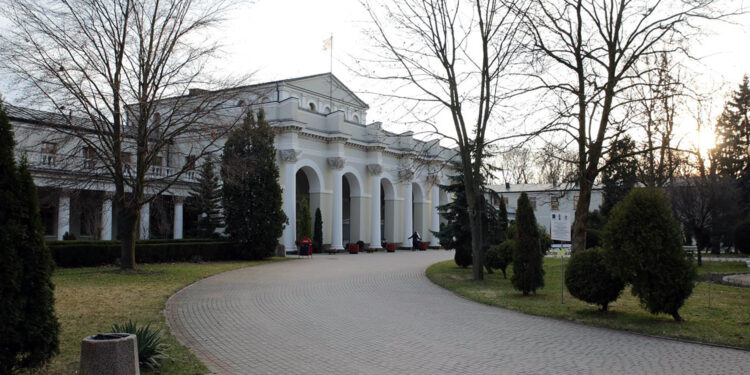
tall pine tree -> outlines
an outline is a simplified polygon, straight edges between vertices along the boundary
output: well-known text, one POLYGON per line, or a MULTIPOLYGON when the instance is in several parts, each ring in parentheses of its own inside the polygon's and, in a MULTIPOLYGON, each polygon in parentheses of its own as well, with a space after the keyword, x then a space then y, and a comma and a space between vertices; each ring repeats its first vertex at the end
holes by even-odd
POLYGON ((191 189, 186 204, 188 215, 194 222, 192 236, 200 238, 211 238, 215 233, 216 229, 223 225, 220 208, 219 207, 221 199, 221 188, 219 182, 219 178, 215 172, 213 159, 209 155, 201 166, 198 179, 198 184, 191 189))
POLYGON ((631 138, 625 136, 622 138, 614 141, 610 149, 607 165, 603 172, 602 180, 603 188, 603 196, 604 200, 601 211, 603 215, 607 216, 612 208, 619 202, 624 199, 637 182, 638 162, 634 156, 636 149, 636 144, 631 138))
MULTIPOLYGON (((445 219, 447 223, 441 223, 439 232, 433 234, 438 236, 441 245, 446 248, 455 250, 454 260, 459 267, 467 267, 472 264, 471 228, 469 222, 468 209, 462 175, 449 176, 451 184, 447 185, 440 185, 441 189, 453 194, 454 198, 452 202, 439 206, 438 210, 441 216, 445 219)), ((501 225, 498 216, 498 212, 488 201, 484 200, 485 211, 484 209, 483 247, 487 248, 492 245, 501 242, 497 228, 501 225)), ((507 213, 504 221, 507 223, 507 213)), ((489 273, 493 272, 488 269, 489 273)))
POLYGON ((715 160, 718 172, 723 175, 739 179, 743 171, 747 169, 750 158, 748 154, 748 146, 750 146, 750 83, 747 75, 726 104, 724 110, 717 123, 716 127, 717 137, 715 153, 715 160))
POLYGON ((253 112, 248 112, 242 126, 232 132, 225 143, 221 169, 223 201, 225 211, 226 229, 232 239, 238 243, 240 256, 247 259, 258 259, 267 257, 273 254, 283 230, 284 225, 288 220, 282 209, 282 191, 278 181, 279 171, 276 162, 276 151, 274 147, 274 133, 266 121, 262 108, 257 115, 257 122, 253 112))
POLYGON ((544 270, 542 266, 543 258, 543 253, 540 247, 540 235, 537 225, 536 219, 529 199, 525 192, 518 198, 516 217, 516 228, 515 238, 516 244, 513 254, 513 274, 511 281, 515 289, 522 291, 524 296, 532 292, 536 293, 536 289, 544 287, 544 270))
POLYGON ((321 212, 319 208, 317 208, 315 214, 313 234, 313 239, 312 237, 313 244, 313 248, 314 252, 321 252, 322 250, 323 239, 322 224, 322 216, 321 212))
POLYGON ((298 244, 302 238, 311 238, 313 235, 312 221, 309 204, 307 198, 303 198, 300 202, 297 209, 297 221, 296 226, 297 240, 298 244))
POLYGON ((48 362, 53 355, 57 353, 59 326, 54 314, 53 286, 50 279, 53 265, 49 251, 44 242, 36 190, 32 178, 25 165, 17 168, 14 158, 14 142, 9 120, 0 101, 0 202, 0 296, 0 360, 0 374, 11 374, 20 370, 37 368, 48 362))

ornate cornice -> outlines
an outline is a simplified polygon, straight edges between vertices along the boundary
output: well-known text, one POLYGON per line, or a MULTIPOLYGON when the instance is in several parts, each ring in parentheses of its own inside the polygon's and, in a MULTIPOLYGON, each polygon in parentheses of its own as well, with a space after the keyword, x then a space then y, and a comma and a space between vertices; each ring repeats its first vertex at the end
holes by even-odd
POLYGON ((409 182, 413 179, 414 173, 412 170, 407 169, 403 169, 398 172, 399 180, 402 182, 409 182))
POLYGON ((436 173, 431 173, 433 174, 429 174, 426 178, 426 182, 431 185, 438 185, 440 182, 440 176, 436 173))
POLYGON ((302 153, 296 150, 292 149, 286 149, 284 150, 279 150, 279 154, 282 162, 290 163, 294 163, 298 160, 298 156, 302 153))
POLYGON ((378 164, 368 164, 367 166, 367 170, 370 175, 376 176, 381 174, 382 172, 382 165, 378 164))
POLYGON ((329 168, 338 170, 343 169, 343 168, 345 164, 345 159, 341 157, 330 157, 328 158, 327 159, 327 163, 329 167, 329 168))

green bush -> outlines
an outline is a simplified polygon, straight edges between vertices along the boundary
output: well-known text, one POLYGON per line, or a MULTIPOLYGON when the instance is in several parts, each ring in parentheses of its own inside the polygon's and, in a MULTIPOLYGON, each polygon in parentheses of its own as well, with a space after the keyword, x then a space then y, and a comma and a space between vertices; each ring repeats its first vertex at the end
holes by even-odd
POLYGON ((552 246, 552 242, 550 234, 547 233, 547 228, 542 225, 537 225, 537 228, 539 232, 540 244, 540 249, 542 252, 542 254, 546 254, 552 246))
POLYGON ((70 241, 77 240, 77 238, 74 234, 67 232, 66 231, 63 235, 62 240, 66 241, 70 241))
POLYGON ((735 248, 740 252, 746 254, 750 254, 750 216, 744 220, 739 222, 735 228, 734 233, 734 240, 735 248))
MULTIPOLYGON (((219 261, 240 259, 237 251, 236 244, 231 242, 210 242, 204 241, 192 242, 188 240, 171 242, 157 241, 140 241, 136 243, 136 259, 138 263, 186 262, 198 257, 204 261, 219 261)), ((66 267, 87 267, 114 263, 120 256, 120 241, 54 241, 48 243, 57 266, 66 267)))
POLYGON ((543 257, 543 253, 540 247, 541 240, 535 216, 530 202, 526 193, 522 193, 518 200, 516 218, 516 224, 517 228, 515 234, 516 246, 514 246, 513 259, 514 272, 511 281, 515 289, 520 290, 525 296, 544 286, 544 270, 542 266, 543 257))
POLYGON ((682 248, 682 235, 679 224, 673 216, 667 199, 660 190, 652 188, 636 188, 614 207, 610 214, 609 220, 604 229, 605 262, 616 275, 632 285, 632 292, 651 313, 669 313, 677 322, 682 320, 678 311, 692 292, 697 274, 695 267, 687 257, 682 248))
POLYGON ((614 302, 620 295, 625 286, 625 282, 620 278, 616 276, 605 266, 603 254, 604 250, 600 248, 591 248, 586 250, 577 252, 572 256, 565 272, 565 285, 572 296, 583 301, 594 304, 599 305, 603 311, 607 311, 609 303, 614 302))
POLYGON ((142 327, 138 327, 137 322, 129 321, 123 325, 115 324, 111 328, 113 333, 126 333, 135 334, 137 338, 139 365, 142 369, 154 370, 160 366, 162 360, 168 358, 167 351, 169 346, 163 342, 160 334, 161 329, 151 330, 150 323, 142 327))
POLYGON ((492 269, 498 269, 502 271, 504 278, 508 279, 506 271, 508 265, 512 264, 514 247, 515 247, 515 241, 511 239, 512 240, 507 240, 498 245, 491 246, 487 251, 485 257, 486 265, 492 269))

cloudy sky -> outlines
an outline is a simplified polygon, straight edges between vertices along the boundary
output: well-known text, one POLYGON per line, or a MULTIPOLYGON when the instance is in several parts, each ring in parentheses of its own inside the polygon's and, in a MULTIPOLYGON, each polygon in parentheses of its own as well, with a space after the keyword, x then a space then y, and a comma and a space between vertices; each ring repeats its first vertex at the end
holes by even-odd
MULTIPOLYGON (((366 54, 369 41, 363 34, 363 30, 369 27, 368 15, 357 0, 257 0, 236 8, 215 35, 224 45, 222 58, 217 69, 232 74, 244 74, 253 73, 253 81, 260 82, 301 76, 329 71, 330 54, 322 49, 323 40, 333 35, 334 45, 333 72, 356 92, 365 90, 369 83, 346 68, 352 65, 357 57, 366 54)), ((715 92, 717 116, 728 91, 735 87, 745 73, 750 73, 750 14, 733 19, 735 24, 715 24, 704 29, 706 35, 691 46, 694 55, 701 58, 700 62, 696 62, 693 69, 697 72, 696 82, 715 92)), ((390 117, 393 113, 375 96, 363 94, 363 98, 372 105, 367 121, 382 121, 394 131, 404 130, 390 117)), ((13 102, 15 98, 14 93, 8 86, 6 77, 0 77, 0 85, 6 98, 13 102)), ((745 0, 735 0, 735 4, 740 4, 745 0)))

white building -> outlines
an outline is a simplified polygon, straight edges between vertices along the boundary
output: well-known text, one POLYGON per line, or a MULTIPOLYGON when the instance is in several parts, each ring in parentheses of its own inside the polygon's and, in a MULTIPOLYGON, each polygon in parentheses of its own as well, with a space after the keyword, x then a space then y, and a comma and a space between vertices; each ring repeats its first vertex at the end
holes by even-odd
MULTIPOLYGON (((509 220, 514 220, 517 206, 517 201, 522 192, 526 192, 528 196, 535 214, 538 224, 543 226, 547 229, 547 233, 550 233, 551 221, 551 213, 566 213, 574 215, 579 195, 579 191, 576 186, 561 185, 555 186, 551 184, 507 184, 503 185, 493 185, 488 187, 499 195, 497 196, 490 196, 490 202, 497 207, 500 202, 495 200, 501 197, 504 199, 508 212, 509 220)), ((595 185, 592 190, 589 211, 598 210, 603 202, 602 190, 601 186, 595 185)))
MULTIPOLYGON (((454 151, 440 146, 437 141, 425 142, 414 139, 412 132, 396 134, 384 130, 380 122, 367 122, 367 105, 330 73, 231 89, 238 93, 237 111, 245 110, 250 102, 253 109, 264 108, 267 120, 276 130, 275 144, 279 155, 280 183, 283 188, 283 208, 289 220, 280 243, 289 251, 294 250, 296 206, 303 197, 308 199, 312 214, 320 207, 323 221, 324 243, 335 249, 342 249, 346 243, 360 240, 380 248, 381 239, 410 246, 409 236, 416 230, 432 245, 439 243, 429 230, 438 231, 440 218, 435 206, 446 203, 448 196, 437 187, 445 179, 444 164, 454 151)), ((48 123, 61 120, 57 115, 8 106, 8 113, 16 135, 17 153, 27 155, 39 191, 43 218, 48 236, 60 239, 67 232, 86 238, 112 239, 115 226, 111 195, 115 187, 104 178, 86 179, 86 166, 92 162, 85 148, 77 147, 64 138, 55 138, 48 123)), ((140 223, 139 238, 167 237, 183 238, 183 201, 195 179, 195 172, 184 175, 160 198, 158 207, 143 207, 140 223)), ((153 163, 149 176, 170 176, 175 168, 182 168, 187 157, 178 144, 153 163)), ((194 90, 190 95, 202 95, 206 91, 194 90)))

